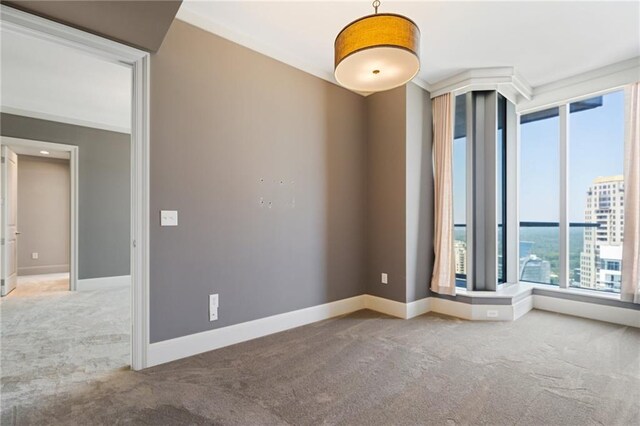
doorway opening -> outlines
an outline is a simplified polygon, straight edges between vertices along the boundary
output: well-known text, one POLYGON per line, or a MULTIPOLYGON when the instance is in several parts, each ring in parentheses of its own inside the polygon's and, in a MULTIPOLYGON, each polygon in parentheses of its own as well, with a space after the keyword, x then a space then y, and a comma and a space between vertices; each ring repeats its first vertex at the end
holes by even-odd
MULTIPOLYGON (((37 297, 24 303, 15 303, 21 285, 18 252, 25 230, 10 212, 2 211, 2 229, 15 224, 13 231, 16 250, 14 260, 0 262, 0 277, 9 272, 5 297, 0 298, 2 317, 2 406, 15 406, 30 393, 29 383, 40 387, 45 374, 52 376, 44 380, 52 394, 84 381, 82 374, 107 373, 123 368, 141 369, 147 366, 146 356, 148 345, 148 192, 148 97, 149 57, 147 53, 1 5, 2 52, 1 147, 7 156, 15 158, 16 170, 7 172, 17 175, 21 163, 37 162, 33 151, 61 152, 68 164, 69 179, 68 276, 65 287, 45 298, 58 304, 44 306, 45 297, 37 297), (125 125, 95 122, 119 118, 105 113, 100 107, 113 102, 113 90, 106 94, 91 93, 87 102, 72 102, 88 93, 83 89, 102 86, 95 81, 101 70, 109 67, 124 70, 129 85, 122 91, 126 97, 125 125), (33 76, 50 61, 60 69, 45 76, 67 77, 66 89, 52 95, 51 88, 60 87, 33 76), (38 54, 32 49, 17 48, 11 58, 11 41, 22 38, 32 43, 46 43, 47 47, 38 54), (69 357, 57 356, 62 365, 46 365, 39 356, 61 348, 67 350, 69 357), (36 340, 21 339, 17 324, 23 324, 30 319, 36 340), (113 162, 109 162, 110 154, 101 151, 92 153, 81 141, 99 148, 119 146, 113 162), (124 140, 124 144, 100 143, 105 135, 124 140), (106 202, 117 186, 122 203, 106 202), (92 71, 79 71, 78 62, 95 64, 92 71), (88 179, 95 179, 99 186, 87 189, 88 179), (94 225, 87 225, 82 218, 94 218, 94 225), (96 251, 95 246, 110 246, 106 251, 96 251), (116 228, 111 221, 117 218, 123 225, 116 228), (42 96, 37 102, 28 102, 34 96, 42 96), (119 270, 105 270, 110 265, 116 265, 119 270), (98 230, 102 236, 95 237, 91 232, 98 230), (59 315, 67 315, 64 323, 59 315), (117 239, 115 247, 108 245, 117 239), (108 291, 102 286, 110 283, 108 291), (69 140, 70 135, 80 140, 69 140)), ((28 249, 27 254, 34 260, 43 260, 43 249, 28 249)), ((60 285, 58 277, 50 276, 49 284, 53 288, 60 285)), ((28 283, 42 291, 42 279, 28 283)), ((9 180, 5 178, 0 181, 0 188, 9 180)), ((12 251, 10 247, 4 250, 8 257, 12 251)), ((34 267, 22 261, 24 267, 34 267)))
POLYGON ((3 240, 0 262, 1 282, 1 296, 5 297, 16 289, 18 282, 42 281, 44 275, 50 275, 58 281, 65 281, 64 288, 73 292, 77 289, 78 259, 78 147, 69 145, 7 137, 2 136, 0 140, 0 148, 2 152, 2 164, 0 178, 3 206, 1 231, 3 240))

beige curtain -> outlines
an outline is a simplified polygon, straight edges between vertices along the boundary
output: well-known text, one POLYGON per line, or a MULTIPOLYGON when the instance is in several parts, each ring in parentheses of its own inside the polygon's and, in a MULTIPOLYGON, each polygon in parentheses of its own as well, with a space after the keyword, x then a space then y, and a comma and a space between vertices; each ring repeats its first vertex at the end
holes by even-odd
POLYGON ((448 93, 435 98, 432 105, 433 115, 433 154, 434 176, 434 243, 435 259, 431 283, 431 290, 438 293, 451 295, 455 294, 454 236, 453 231, 453 183, 452 164, 453 124, 452 95, 448 93))
POLYGON ((624 177, 625 182, 624 203, 624 233, 622 271, 621 300, 640 303, 640 82, 636 82, 630 86, 626 115, 627 127, 625 145, 625 154, 624 177))

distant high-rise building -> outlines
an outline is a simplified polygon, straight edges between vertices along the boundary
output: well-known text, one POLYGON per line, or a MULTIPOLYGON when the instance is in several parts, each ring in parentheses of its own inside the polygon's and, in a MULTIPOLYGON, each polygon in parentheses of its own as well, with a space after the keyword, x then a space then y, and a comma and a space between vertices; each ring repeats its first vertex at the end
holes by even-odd
POLYGON ((600 261, 597 288, 601 290, 608 290, 618 292, 620 291, 621 283, 622 249, 622 245, 601 245, 599 253, 600 261))
POLYGON ((551 283, 551 279, 550 262, 547 261, 540 258, 534 254, 530 254, 526 257, 520 257, 520 279, 524 281, 543 283, 551 283))
POLYGON ((619 250, 621 261, 624 221, 624 182, 622 174, 617 176, 601 177, 596 178, 588 189, 585 212, 585 223, 597 223, 598 227, 586 227, 584 231, 583 251, 580 256, 580 286, 584 288, 601 289, 611 288, 608 278, 601 274, 602 266, 601 250, 607 247, 615 247, 620 246, 620 250, 606 248, 607 256, 616 256, 619 250))
POLYGON ((466 274, 466 244, 464 241, 456 240, 455 239, 454 246, 455 262, 455 266, 456 274, 466 274))

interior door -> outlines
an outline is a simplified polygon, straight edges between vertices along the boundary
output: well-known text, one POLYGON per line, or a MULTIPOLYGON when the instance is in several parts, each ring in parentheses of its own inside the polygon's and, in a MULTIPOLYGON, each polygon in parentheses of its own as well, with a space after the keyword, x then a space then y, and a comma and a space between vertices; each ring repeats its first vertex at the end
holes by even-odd
POLYGON ((16 288, 17 280, 17 238, 18 234, 17 221, 17 174, 18 168, 17 155, 9 147, 2 145, 2 239, 2 253, 1 260, 2 264, 1 295, 5 296, 16 288))

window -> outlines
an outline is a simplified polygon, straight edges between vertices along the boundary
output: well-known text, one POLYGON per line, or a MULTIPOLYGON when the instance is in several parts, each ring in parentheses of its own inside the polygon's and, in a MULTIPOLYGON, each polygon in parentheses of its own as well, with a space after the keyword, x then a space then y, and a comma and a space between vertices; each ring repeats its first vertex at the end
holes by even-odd
POLYGON ((520 224, 519 228, 520 248, 520 280, 548 284, 619 293, 620 289, 622 262, 624 187, 623 175, 624 153, 624 91, 617 92, 571 103, 568 107, 568 157, 566 165, 560 162, 561 143, 565 138, 560 129, 560 108, 553 108, 520 116, 520 224), (559 232, 560 206, 567 202, 569 215, 567 283, 559 283, 562 266, 559 254, 561 236, 559 232), (562 168, 567 168, 569 180, 566 184, 567 200, 560 200, 561 174, 562 168))
POLYGON ((456 286, 466 288, 466 267, 467 263, 466 226, 466 190, 467 168, 466 162, 467 158, 466 117, 466 95, 458 95, 455 99, 455 115, 453 149, 453 188, 454 232, 454 246, 456 277, 456 286))
POLYGON ((570 286, 595 290, 620 293, 620 274, 622 257, 624 185, 623 176, 624 152, 624 91, 618 91, 606 95, 570 104, 570 112, 569 169, 570 173, 569 192, 569 214, 571 223, 582 223, 582 226, 571 228, 570 237, 570 261, 571 267, 570 286))
POLYGON ((521 116, 520 163, 520 182, 519 271, 519 277, 521 281, 558 285, 559 279, 559 187, 560 183, 559 176, 560 167, 559 158, 559 112, 558 107, 521 116))
POLYGON ((498 123, 496 146, 497 157, 496 161, 497 175, 497 184, 496 192, 498 224, 497 235, 498 271, 498 283, 502 283, 506 282, 506 268, 507 262, 506 243, 507 239, 506 226, 507 210, 506 189, 507 191, 506 180, 507 139, 506 122, 506 99, 502 95, 498 95, 498 123))

